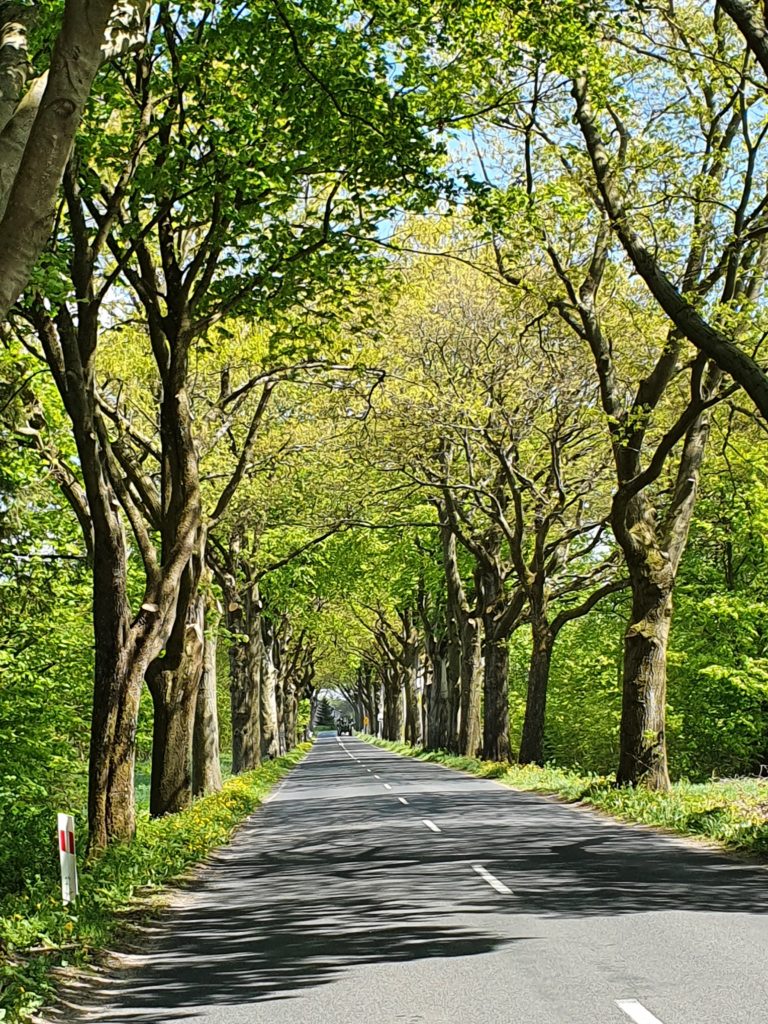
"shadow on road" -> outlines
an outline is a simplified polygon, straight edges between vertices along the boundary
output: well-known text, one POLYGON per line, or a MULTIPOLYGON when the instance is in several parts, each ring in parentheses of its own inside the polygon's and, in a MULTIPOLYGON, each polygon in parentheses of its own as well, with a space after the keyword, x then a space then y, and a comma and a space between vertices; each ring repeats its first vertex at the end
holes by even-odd
POLYGON ((526 794, 506 793, 488 783, 450 774, 434 766, 400 760, 356 743, 357 756, 394 787, 391 793, 325 739, 320 752, 302 765, 275 801, 264 807, 208 870, 188 903, 174 912, 161 945, 142 969, 122 975, 98 1021, 149 1024, 197 1016, 196 1008, 290 999, 309 987, 325 985, 359 965, 396 963, 421 959, 475 956, 535 940, 535 918, 609 916, 665 911, 764 914, 768 908, 768 877, 765 872, 716 855, 670 843, 651 834, 618 826, 526 794), (471 871, 472 863, 481 863, 514 890, 512 898, 497 894, 471 871), (423 816, 437 821, 444 830, 440 835, 425 831, 423 816), (408 807, 397 802, 397 795, 408 797, 408 807))

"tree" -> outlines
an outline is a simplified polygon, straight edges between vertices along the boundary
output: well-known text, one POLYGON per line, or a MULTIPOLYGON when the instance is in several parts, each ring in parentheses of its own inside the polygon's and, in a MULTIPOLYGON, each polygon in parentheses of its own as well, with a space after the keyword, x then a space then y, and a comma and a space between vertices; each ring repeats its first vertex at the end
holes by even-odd
POLYGON ((330 728, 334 728, 335 719, 333 709, 327 697, 324 696, 320 698, 316 714, 315 723, 316 727, 330 728))
POLYGON ((195 620, 205 543, 188 382, 193 347, 220 321, 239 312, 261 317, 270 309, 310 306, 322 289, 342 294, 349 283, 340 268, 360 266, 364 230, 401 195, 428 194, 425 159, 430 150, 405 104, 391 101, 384 78, 374 83, 365 42, 355 27, 339 25, 333 4, 314 15, 247 11, 224 4, 212 20, 175 8, 162 9, 155 48, 135 58, 132 78, 126 75, 110 103, 92 113, 91 133, 66 175, 67 220, 55 263, 63 276, 52 308, 38 295, 24 309, 54 376, 75 432, 94 542, 94 612, 96 657, 91 790, 91 841, 96 848, 133 832, 133 726, 142 682, 147 676, 155 699, 157 814, 182 806, 190 789, 185 755, 202 657, 199 641, 190 650, 188 626, 195 620), (125 292, 142 326, 138 336, 152 350, 158 446, 149 445, 159 476, 158 502, 144 483, 150 473, 130 473, 109 426, 116 403, 99 388, 95 361, 109 308, 118 323, 125 292), (142 558, 147 585, 139 610, 127 598, 126 521, 142 558), (234 46, 253 55, 234 86, 228 60, 234 46), (342 76, 345 100, 329 113, 327 76, 342 76), (315 66, 308 71, 303 49, 315 52, 315 66))

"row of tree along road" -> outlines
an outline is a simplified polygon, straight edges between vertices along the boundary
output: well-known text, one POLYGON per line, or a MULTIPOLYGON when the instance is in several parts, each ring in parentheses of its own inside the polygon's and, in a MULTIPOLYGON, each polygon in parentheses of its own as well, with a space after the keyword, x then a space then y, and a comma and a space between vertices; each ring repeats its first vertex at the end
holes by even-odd
MULTIPOLYGON (((270 0, 253 6, 87 5, 73 0, 60 12, 3 6, 0 76, 0 296, 4 325, 3 432, 48 490, 32 499, 8 469, 5 504, 19 513, 6 534, 10 580, 29 558, 55 562, 69 521, 80 529, 72 551, 91 576, 93 641, 88 813, 91 848, 131 836, 135 823, 134 772, 145 683, 152 702, 151 814, 171 813, 220 785, 216 641, 226 640, 232 769, 244 772, 298 742, 301 703, 320 685, 338 685, 384 735, 491 759, 541 763, 547 757, 547 694, 558 639, 607 606, 624 616, 617 782, 668 787, 666 681, 673 598, 702 485, 722 520, 746 515, 744 557, 718 541, 707 557, 733 592, 752 552, 765 460, 764 284, 768 257, 768 171, 765 114, 768 60, 758 8, 732 0, 710 5, 453 4, 270 0), (522 649, 528 663, 520 738, 510 734, 510 702, 522 649), (60 499, 60 521, 31 537, 21 518, 60 499)), ((761 759, 759 737, 744 758, 761 759)))

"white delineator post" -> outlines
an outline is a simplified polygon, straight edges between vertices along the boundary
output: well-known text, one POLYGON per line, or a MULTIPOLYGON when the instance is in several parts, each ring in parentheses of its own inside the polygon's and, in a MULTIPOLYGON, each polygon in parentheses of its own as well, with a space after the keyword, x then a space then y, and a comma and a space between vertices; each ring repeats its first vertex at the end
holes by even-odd
POLYGON ((58 831, 63 903, 67 904, 73 902, 79 893, 77 873, 74 825, 74 818, 68 814, 58 813, 58 831))

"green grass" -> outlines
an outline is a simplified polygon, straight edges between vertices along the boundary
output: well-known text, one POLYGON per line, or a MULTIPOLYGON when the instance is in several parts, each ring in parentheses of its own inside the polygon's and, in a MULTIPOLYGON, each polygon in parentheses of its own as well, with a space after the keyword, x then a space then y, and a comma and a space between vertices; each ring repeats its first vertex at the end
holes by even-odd
POLYGON ((219 793, 200 799, 184 812, 152 821, 144 810, 139 817, 136 838, 130 843, 113 845, 100 857, 80 869, 80 896, 75 910, 62 907, 58 883, 38 877, 29 881, 23 893, 6 897, 0 904, 0 1020, 8 1024, 26 1021, 53 993, 51 967, 88 963, 101 950, 119 941, 129 916, 152 912, 158 905, 162 887, 178 879, 229 840, 235 828, 260 804, 271 788, 305 755, 312 745, 304 743, 289 754, 227 781, 219 793))
POLYGON ((742 779, 702 783, 676 782, 669 793, 654 792, 642 788, 616 787, 612 777, 581 774, 573 770, 548 765, 544 767, 509 765, 439 752, 429 752, 407 745, 358 734, 361 739, 396 753, 439 764, 477 776, 492 779, 516 789, 554 795, 571 802, 581 801, 622 820, 665 829, 688 836, 703 837, 728 849, 768 859, 768 780, 742 779))

